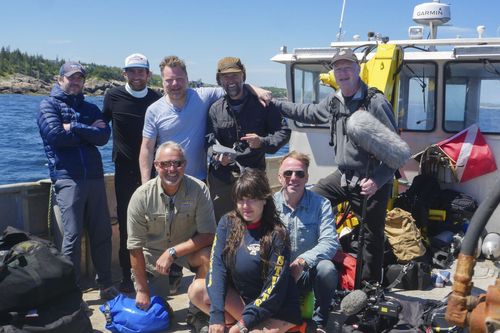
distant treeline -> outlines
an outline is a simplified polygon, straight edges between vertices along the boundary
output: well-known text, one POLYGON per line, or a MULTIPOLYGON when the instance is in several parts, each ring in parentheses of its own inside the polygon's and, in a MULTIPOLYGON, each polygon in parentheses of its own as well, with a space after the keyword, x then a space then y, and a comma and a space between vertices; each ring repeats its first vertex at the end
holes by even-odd
MULTIPOLYGON (((65 59, 48 60, 40 55, 30 55, 25 52, 22 52, 18 49, 11 51, 9 47, 1 47, 0 52, 0 76, 4 76, 18 73, 46 81, 51 81, 55 75, 57 75, 61 66, 65 61, 65 59)), ((82 63, 87 71, 87 76, 104 80, 111 80, 124 81, 122 74, 122 69, 118 67, 113 67, 95 64, 96 63, 82 63)), ((156 74, 152 81, 152 84, 161 86, 161 78, 156 74)))
MULTIPOLYGON (((61 66, 65 61, 64 59, 49 60, 39 55, 30 55, 25 52, 22 52, 18 49, 11 51, 9 47, 1 47, 0 52, 0 76, 6 76, 18 73, 33 77, 42 80, 49 82, 58 74, 61 66)), ((87 77, 108 80, 124 81, 121 68, 82 62, 87 72, 87 77)), ((271 91, 274 97, 279 98, 287 97, 286 89, 271 87, 262 87, 271 91)), ((161 76, 153 73, 150 84, 161 88, 162 84, 161 76)), ((206 85, 200 80, 190 82, 190 87, 197 87, 206 85)))

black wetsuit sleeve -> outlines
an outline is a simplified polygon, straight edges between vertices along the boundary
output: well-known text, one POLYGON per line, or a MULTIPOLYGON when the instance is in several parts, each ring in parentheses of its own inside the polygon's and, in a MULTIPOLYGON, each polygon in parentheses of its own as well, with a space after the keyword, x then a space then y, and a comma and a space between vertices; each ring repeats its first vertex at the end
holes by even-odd
POLYGON ((287 297, 289 281, 292 278, 289 269, 289 254, 284 245, 284 240, 276 236, 273 239, 273 249, 270 256, 268 273, 260 294, 256 300, 246 305, 242 314, 242 319, 247 327, 251 329, 257 325, 270 318, 279 311, 287 297))
POLYGON ((227 269, 222 257, 222 252, 226 243, 228 221, 227 217, 223 217, 217 227, 216 235, 212 247, 209 266, 209 271, 206 278, 207 289, 211 304, 210 307, 210 324, 224 324, 224 310, 227 284, 228 276, 227 269))

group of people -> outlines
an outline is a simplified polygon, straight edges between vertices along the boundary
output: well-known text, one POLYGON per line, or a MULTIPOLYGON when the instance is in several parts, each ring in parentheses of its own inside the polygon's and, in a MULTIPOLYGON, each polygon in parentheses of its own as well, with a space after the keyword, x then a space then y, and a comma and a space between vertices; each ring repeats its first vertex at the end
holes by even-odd
MULTIPOLYGON (((329 312, 337 283, 337 272, 332 260, 339 246, 332 206, 348 199, 359 212, 364 197, 368 196, 363 274, 365 281, 380 281, 382 268, 383 224, 393 171, 381 161, 372 161, 371 175, 363 177, 370 154, 346 139, 344 115, 357 111, 364 103, 368 88, 359 77, 360 65, 351 50, 343 49, 331 61, 340 89, 318 104, 297 104, 272 100, 268 91, 246 83, 246 69, 239 58, 225 57, 218 62, 216 76, 218 88, 190 88, 185 62, 175 56, 165 57, 160 64, 164 96, 147 87, 151 73, 147 58, 141 54, 133 54, 126 58, 123 73, 127 84, 109 90, 105 96, 102 114, 96 105, 84 101, 85 68, 77 62, 67 62, 61 67, 58 79, 49 97, 41 102, 38 123, 49 164, 49 170, 57 203, 61 211, 64 234, 62 252, 72 258, 79 278, 80 244, 83 228, 87 230, 101 298, 109 299, 119 294, 111 282, 111 228, 104 184, 102 162, 97 146, 106 144, 113 129, 113 155, 120 241, 119 259, 122 270, 121 292, 136 292, 136 305, 147 310, 152 295, 168 296, 177 286, 183 267, 194 272, 195 278, 187 291, 191 302, 188 321, 200 332, 236 332, 261 331, 284 332, 301 322, 299 298, 312 290, 315 296, 314 310, 311 322, 317 332, 326 332, 329 312), (275 152, 288 142, 291 133, 283 116, 306 123, 330 123, 338 170, 320 181, 311 189, 306 188, 310 158, 302 153, 293 150, 281 159, 278 175, 281 189, 273 195, 265 171, 265 154, 275 152)), ((376 94, 365 109, 395 131, 391 107, 382 94, 376 94)))

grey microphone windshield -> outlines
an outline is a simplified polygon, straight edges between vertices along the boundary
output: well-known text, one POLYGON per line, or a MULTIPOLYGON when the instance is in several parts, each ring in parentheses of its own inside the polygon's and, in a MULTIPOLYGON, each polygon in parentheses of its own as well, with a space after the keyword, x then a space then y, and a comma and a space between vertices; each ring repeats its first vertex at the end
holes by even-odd
POLYGON ((345 296, 341 302, 340 307, 341 312, 347 315, 353 315, 358 313, 365 308, 368 303, 368 297, 366 293, 362 290, 355 290, 345 296))
POLYGON ((393 169, 398 169, 406 163, 411 158, 411 152, 407 143, 400 138, 401 137, 382 123, 369 112, 364 110, 358 110, 349 117, 346 123, 346 128, 347 136, 356 144, 372 155, 378 160, 386 164, 393 169))

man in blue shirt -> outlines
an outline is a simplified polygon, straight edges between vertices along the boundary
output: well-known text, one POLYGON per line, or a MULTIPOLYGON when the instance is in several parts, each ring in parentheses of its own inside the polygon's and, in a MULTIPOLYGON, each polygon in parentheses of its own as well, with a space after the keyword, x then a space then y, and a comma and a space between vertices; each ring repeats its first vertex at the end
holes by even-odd
POLYGON ((308 155, 293 151, 283 157, 281 161, 278 176, 282 189, 273 196, 281 218, 289 232, 291 247, 291 273, 296 282, 298 287, 303 295, 313 289, 315 297, 314 311, 312 321, 316 332, 326 332, 329 310, 337 284, 337 272, 332 260, 339 246, 331 205, 327 199, 305 188, 308 178, 308 169, 310 161, 308 155))

